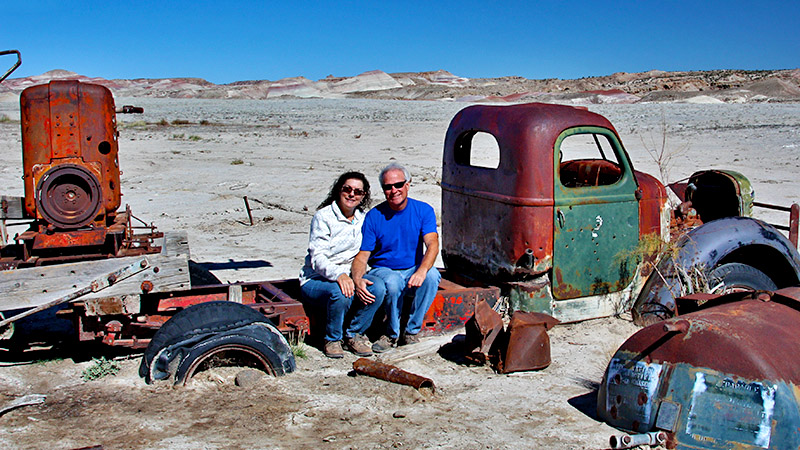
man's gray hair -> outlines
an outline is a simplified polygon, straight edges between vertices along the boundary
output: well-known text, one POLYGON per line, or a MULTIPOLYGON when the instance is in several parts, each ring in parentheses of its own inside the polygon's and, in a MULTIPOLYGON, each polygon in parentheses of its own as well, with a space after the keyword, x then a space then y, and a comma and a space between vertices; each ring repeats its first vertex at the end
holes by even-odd
POLYGON ((407 169, 403 166, 395 162, 393 162, 388 165, 382 169, 379 175, 379 183, 382 187, 384 183, 383 180, 384 176, 387 172, 395 170, 399 170, 403 172, 405 179, 405 181, 410 182, 411 180, 411 176, 407 169))

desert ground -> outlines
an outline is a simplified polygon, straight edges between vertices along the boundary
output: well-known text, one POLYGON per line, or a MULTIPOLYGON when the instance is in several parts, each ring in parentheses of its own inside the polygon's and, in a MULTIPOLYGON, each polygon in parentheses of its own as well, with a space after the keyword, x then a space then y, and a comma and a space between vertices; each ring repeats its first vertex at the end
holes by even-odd
MULTIPOLYGON (((218 369, 202 373, 185 388, 146 384, 137 376, 138 354, 117 356, 121 371, 115 376, 85 383, 80 373, 92 363, 87 358, 45 350, 22 353, 0 352, 0 404, 26 394, 46 394, 44 404, 16 409, 0 416, 0 446, 8 448, 76 448, 99 445, 106 449, 285 448, 357 449, 378 448, 542 448, 604 449, 615 430, 594 418, 594 390, 614 350, 637 329, 627 315, 558 326, 550 331, 553 365, 541 371, 499 375, 487 367, 466 366, 456 357, 462 337, 459 333, 425 339, 416 346, 397 348, 379 359, 435 381, 434 394, 350 373, 355 355, 332 361, 310 346, 295 373, 279 378, 263 377, 256 386, 238 387, 232 382, 236 369, 218 369)), ((297 276, 304 258, 310 217, 338 174, 349 169, 364 171, 373 183, 373 198, 381 200, 376 177, 381 167, 394 160, 407 166, 413 175, 410 196, 431 203, 439 213, 442 148, 445 132, 452 116, 468 104, 460 102, 333 99, 278 100, 116 99, 117 105, 130 104, 146 108, 143 115, 119 115, 123 202, 130 205, 134 215, 165 230, 188 230, 193 261, 203 264, 224 282, 281 279, 297 276), (255 224, 250 226, 242 197, 248 196, 255 224)), ((798 200, 796 174, 800 165, 800 103, 714 104, 700 103, 642 103, 623 105, 588 105, 614 122, 637 169, 656 175, 660 172, 647 149, 661 148, 665 135, 667 152, 677 155, 667 181, 676 181, 701 168, 726 168, 740 171, 752 181, 758 201, 786 205, 798 200)), ((18 103, 0 102, 0 124, 0 184, 3 195, 23 195, 18 103)), ((788 216, 756 210, 756 216, 772 222, 787 222, 788 216)))

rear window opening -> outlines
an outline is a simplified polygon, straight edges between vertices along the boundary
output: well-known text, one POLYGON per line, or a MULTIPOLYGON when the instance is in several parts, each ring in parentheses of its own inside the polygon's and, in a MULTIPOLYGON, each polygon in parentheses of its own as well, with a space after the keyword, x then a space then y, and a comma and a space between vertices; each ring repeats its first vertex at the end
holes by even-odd
POLYGON ((456 163, 480 168, 497 169, 500 163, 500 149, 497 139, 490 133, 479 131, 475 131, 462 134, 457 140, 454 155, 456 163))

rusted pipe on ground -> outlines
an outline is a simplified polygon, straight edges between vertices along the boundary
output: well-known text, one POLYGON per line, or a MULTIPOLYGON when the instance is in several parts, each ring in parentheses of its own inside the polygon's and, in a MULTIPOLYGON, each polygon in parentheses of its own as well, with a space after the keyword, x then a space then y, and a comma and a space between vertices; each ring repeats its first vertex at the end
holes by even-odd
POLYGON ((424 388, 429 389, 432 393, 435 389, 434 382, 430 379, 405 371, 394 366, 365 358, 360 358, 353 362, 353 370, 360 374, 367 375, 387 381, 412 386, 418 390, 424 388))
POLYGON ((655 432, 651 432, 629 435, 631 434, 612 435, 609 440, 610 449, 625 449, 635 447, 641 445, 659 445, 665 443, 667 438, 665 431, 656 431, 655 432))

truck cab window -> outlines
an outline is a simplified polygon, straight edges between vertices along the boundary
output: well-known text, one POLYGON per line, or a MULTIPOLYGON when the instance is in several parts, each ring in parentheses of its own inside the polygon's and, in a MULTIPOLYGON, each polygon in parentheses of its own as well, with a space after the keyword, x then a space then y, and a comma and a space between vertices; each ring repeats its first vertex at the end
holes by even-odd
POLYGON ((618 162, 618 157, 610 138, 604 134, 587 132, 581 133, 569 134, 561 140, 557 153, 559 157, 559 179, 565 187, 573 188, 610 185, 615 184, 622 176, 622 171, 618 162))
POLYGON ((458 164, 484 168, 495 169, 499 168, 500 158, 500 152, 499 145, 496 138, 492 134, 481 131, 472 131, 463 134, 458 138, 454 155, 455 159, 458 164))

